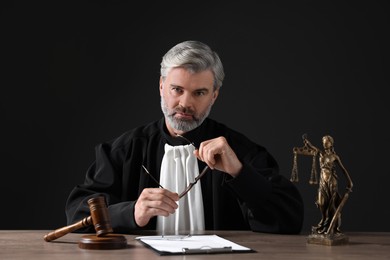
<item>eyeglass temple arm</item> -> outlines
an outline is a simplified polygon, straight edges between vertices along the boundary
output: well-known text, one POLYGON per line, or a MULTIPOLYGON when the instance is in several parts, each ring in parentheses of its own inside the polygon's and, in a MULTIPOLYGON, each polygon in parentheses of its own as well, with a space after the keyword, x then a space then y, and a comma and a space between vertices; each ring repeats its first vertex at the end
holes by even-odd
POLYGON ((158 184, 159 187, 163 189, 165 188, 161 185, 160 184, 153 176, 154 175, 151 175, 147 169, 143 164, 142 167, 145 171, 152 179, 156 184, 158 184))
POLYGON ((194 182, 190 183, 188 187, 187 187, 185 191, 182 192, 179 196, 179 198, 181 198, 187 194, 198 181, 200 179, 204 176, 207 171, 208 171, 209 167, 206 165, 205 167, 199 175, 195 178, 194 182))
POLYGON ((179 134, 176 134, 176 136, 181 138, 185 140, 198 150, 199 148, 194 144, 195 143, 191 141, 187 138, 179 134))

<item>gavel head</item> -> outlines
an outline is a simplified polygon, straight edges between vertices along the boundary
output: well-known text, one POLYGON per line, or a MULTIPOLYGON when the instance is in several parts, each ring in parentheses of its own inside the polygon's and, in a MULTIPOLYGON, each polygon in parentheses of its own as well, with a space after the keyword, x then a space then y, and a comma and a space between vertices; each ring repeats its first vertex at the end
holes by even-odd
POLYGON ((109 233, 113 233, 113 230, 111 224, 109 213, 106 205, 105 198, 106 197, 101 196, 99 197, 92 198, 88 200, 88 204, 90 209, 91 216, 94 227, 96 231, 96 236, 103 236, 109 233))

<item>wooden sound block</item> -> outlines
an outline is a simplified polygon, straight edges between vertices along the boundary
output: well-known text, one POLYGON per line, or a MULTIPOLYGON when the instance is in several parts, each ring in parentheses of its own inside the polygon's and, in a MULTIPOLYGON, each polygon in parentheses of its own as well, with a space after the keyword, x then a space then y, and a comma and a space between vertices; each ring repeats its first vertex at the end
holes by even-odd
POLYGON ((104 250, 109 249, 122 249, 127 247, 127 239, 122 235, 111 234, 107 234, 104 236, 97 237, 96 235, 86 235, 82 236, 82 237, 78 244, 80 249, 96 249, 100 250, 100 249, 104 250))

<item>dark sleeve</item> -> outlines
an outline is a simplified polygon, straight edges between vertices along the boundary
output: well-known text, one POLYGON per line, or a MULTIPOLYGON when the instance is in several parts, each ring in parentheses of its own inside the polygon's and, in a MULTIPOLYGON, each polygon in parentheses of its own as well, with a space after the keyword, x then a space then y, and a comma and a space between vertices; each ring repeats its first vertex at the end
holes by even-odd
MULTIPOLYGON (((121 201, 122 195, 122 175, 124 155, 124 151, 118 148, 114 150, 110 144, 102 144, 95 147, 96 158, 95 162, 88 169, 84 183, 75 187, 71 192, 66 203, 66 215, 68 225, 76 222, 90 215, 90 210, 87 202, 91 197, 104 196, 107 204, 112 226, 115 232, 120 233, 139 228, 136 224, 134 218, 134 209, 135 201, 121 201)), ((78 232, 95 232, 93 226, 78 230, 78 232)))
POLYGON ((226 174, 225 183, 238 199, 245 218, 246 218, 252 230, 258 232, 293 234, 299 233, 302 227, 304 211, 303 202, 300 194, 295 185, 277 172, 279 172, 277 163, 272 156, 264 148, 257 146, 244 157, 241 160, 243 164, 243 168, 240 174, 235 179, 226 174))

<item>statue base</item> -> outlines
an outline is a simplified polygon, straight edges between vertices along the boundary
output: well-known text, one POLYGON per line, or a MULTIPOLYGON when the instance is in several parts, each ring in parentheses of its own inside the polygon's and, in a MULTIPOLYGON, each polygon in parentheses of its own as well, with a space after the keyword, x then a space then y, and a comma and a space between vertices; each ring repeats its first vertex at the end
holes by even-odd
POLYGON ((341 245, 348 244, 349 240, 348 236, 342 233, 324 234, 318 234, 313 226, 312 234, 309 235, 307 239, 307 243, 312 244, 326 245, 328 246, 341 245))

